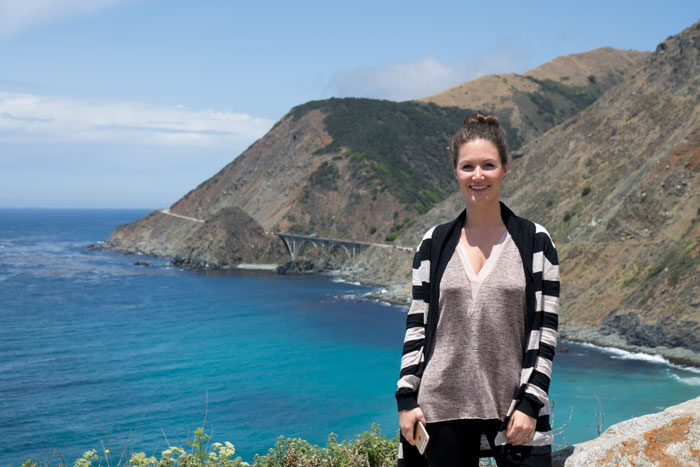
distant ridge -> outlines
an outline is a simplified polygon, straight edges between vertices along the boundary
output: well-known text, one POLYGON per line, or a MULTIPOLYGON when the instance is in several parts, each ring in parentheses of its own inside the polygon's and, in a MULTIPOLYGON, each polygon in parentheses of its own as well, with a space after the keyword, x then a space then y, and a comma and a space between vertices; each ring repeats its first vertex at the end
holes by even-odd
POLYGON ((454 106, 470 109, 479 109, 505 116, 517 130, 521 141, 528 141, 541 134, 556 124, 560 123, 597 99, 601 93, 619 82, 642 63, 651 53, 605 47, 586 52, 561 56, 520 75, 511 73, 484 76, 448 89, 432 96, 418 99, 423 102, 432 102, 442 106, 454 106))

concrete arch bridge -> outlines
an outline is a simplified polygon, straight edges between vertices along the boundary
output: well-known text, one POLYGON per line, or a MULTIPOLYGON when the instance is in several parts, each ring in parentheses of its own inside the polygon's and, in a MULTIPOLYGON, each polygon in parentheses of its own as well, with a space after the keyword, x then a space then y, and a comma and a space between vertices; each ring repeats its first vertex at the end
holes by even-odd
POLYGON ((402 249, 412 250, 407 248, 390 245, 330 238, 325 238, 314 235, 305 235, 271 232, 266 233, 276 235, 282 240, 291 256, 294 261, 302 252, 305 247, 310 244, 316 247, 320 247, 332 252, 338 249, 342 249, 351 258, 368 248, 374 246, 393 249, 402 249))

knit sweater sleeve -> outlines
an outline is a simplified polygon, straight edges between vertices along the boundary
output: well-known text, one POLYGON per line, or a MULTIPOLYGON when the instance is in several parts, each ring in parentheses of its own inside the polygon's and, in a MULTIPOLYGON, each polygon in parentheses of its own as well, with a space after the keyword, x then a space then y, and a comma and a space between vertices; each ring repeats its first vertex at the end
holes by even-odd
POLYGON ((431 228, 425 235, 416 250, 413 261, 412 270, 412 301, 407 315, 406 328, 401 360, 400 377, 397 383, 398 388, 395 394, 399 411, 412 409, 418 406, 417 401, 417 396, 423 369, 423 363, 425 359, 425 343, 427 319, 430 300, 430 261, 431 239, 434 228, 431 228))
POLYGON ((558 333, 558 316, 560 283, 559 264, 556 250, 549 234, 543 227, 536 225, 536 245, 533 260, 533 272, 535 276, 536 290, 536 318, 528 345, 528 351, 533 357, 523 397, 519 404, 517 409, 531 416, 537 418, 544 405, 548 403, 548 394, 558 333))

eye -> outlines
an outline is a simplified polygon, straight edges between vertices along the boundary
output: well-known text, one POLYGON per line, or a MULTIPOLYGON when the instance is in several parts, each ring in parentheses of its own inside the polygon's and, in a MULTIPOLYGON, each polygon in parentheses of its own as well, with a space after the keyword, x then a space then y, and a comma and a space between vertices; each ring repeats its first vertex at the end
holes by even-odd
POLYGON ((466 164, 462 166, 462 170, 469 171, 473 170, 473 166, 470 164, 466 164))
POLYGON ((485 168, 490 169, 495 168, 495 164, 491 163, 486 163, 484 166, 485 168))

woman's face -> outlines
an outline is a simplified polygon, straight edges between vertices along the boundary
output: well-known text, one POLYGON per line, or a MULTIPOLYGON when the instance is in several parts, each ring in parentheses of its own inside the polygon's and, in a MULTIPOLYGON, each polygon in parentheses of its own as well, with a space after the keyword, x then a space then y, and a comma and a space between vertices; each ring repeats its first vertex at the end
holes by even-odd
POLYGON ((490 141, 483 139, 475 139, 464 144, 459 148, 457 164, 454 172, 464 197, 468 205, 477 206, 486 205, 498 201, 501 184, 507 171, 507 165, 502 164, 500 158, 497 147, 490 141))

